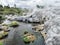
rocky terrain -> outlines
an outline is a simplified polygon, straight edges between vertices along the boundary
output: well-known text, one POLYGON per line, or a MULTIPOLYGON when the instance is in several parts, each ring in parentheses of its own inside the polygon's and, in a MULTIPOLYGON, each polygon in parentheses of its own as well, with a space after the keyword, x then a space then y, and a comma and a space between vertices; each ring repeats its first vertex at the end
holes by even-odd
MULTIPOLYGON (((22 37, 24 31, 28 31, 28 32, 31 32, 29 33, 30 34, 30 33, 34 33, 34 35, 36 35, 36 37, 39 37, 37 39, 36 42, 33 43, 30 43, 29 45, 37 45, 38 44, 38 45, 60 45, 60 15, 59 14, 60 12, 59 8, 57 8, 56 6, 51 6, 51 7, 48 6, 43 9, 39 9, 39 8, 34 8, 34 10, 31 13, 28 13, 29 15, 28 16, 22 16, 22 18, 20 18, 21 16, 18 18, 18 15, 17 18, 14 18, 14 19, 10 20, 11 19, 11 17, 14 17, 14 16, 11 16, 9 19, 8 18, 3 22, 9 25, 10 28, 10 32, 8 33, 8 36, 6 40, 4 40, 4 45, 17 45, 17 44, 20 45, 21 44, 21 45, 25 45, 21 38, 22 37), (19 21, 19 26, 16 28, 16 25, 18 25, 16 22, 16 21, 18 21, 18 20, 14 20, 18 18, 19 20, 22 19, 22 22, 21 21, 19 21), (37 23, 35 19, 38 19, 39 23, 37 23), (15 21, 13 23, 10 22, 15 21), (32 21, 29 23, 29 21, 32 21), (33 17, 32 15, 34 15, 33 17), (11 27, 11 25, 13 26, 11 27), (28 17, 28 18, 25 18, 28 17), (26 19, 29 19, 29 20, 26 19), (33 21, 33 20, 35 20, 33 21), (26 22, 26 21, 28 21, 26 22), (12 41, 10 42, 10 41, 12 41), (22 42, 20 43, 20 42, 22 42), (22 18, 23 18, 23 19, 22 18), (11 24, 10 23, 11 23, 11 24), (9 24, 10 24, 10 25, 9 24), (20 39, 20 40, 19 40, 20 39), (20 40, 21 40, 21 41, 20 40)), ((32 36, 32 35, 29 35, 32 36)), ((16 17, 16 16, 15 17, 16 17)), ((6 26, 6 25, 5 25, 6 26)), ((25 40, 26 41, 26 40, 25 40)), ((29 40, 28 40, 29 41, 29 40)), ((27 45, 28 45, 28 44, 27 45)))

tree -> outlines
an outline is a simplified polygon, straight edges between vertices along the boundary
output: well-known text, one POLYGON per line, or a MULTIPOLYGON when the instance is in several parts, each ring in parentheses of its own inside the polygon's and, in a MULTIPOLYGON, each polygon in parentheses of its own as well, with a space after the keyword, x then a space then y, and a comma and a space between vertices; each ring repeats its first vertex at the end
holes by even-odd
POLYGON ((1 6, 0 4, 0 8, 3 8, 2 4, 1 6))
POLYGON ((41 8, 41 9, 45 7, 42 5, 36 5, 37 8, 41 8))
POLYGON ((9 3, 7 7, 10 8, 9 3))
POLYGON ((8 6, 4 6, 4 8, 10 8, 9 5, 8 6))
POLYGON ((0 16, 0 25, 2 22, 2 16, 0 16))
POLYGON ((15 9, 16 8, 16 4, 14 4, 15 9))
POLYGON ((40 8, 40 6, 38 5, 35 6, 38 8, 40 8))

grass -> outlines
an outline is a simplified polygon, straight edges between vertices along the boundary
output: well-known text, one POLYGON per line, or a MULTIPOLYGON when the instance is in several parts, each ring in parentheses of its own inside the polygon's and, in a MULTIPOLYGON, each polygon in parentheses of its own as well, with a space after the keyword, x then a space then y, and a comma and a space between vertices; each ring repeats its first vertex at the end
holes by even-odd
POLYGON ((3 43, 4 42, 0 41, 0 45, 3 45, 3 43))
POLYGON ((19 14, 20 15, 22 11, 22 15, 24 10, 23 11, 21 7, 21 9, 19 8, 13 8, 15 7, 8 8, 4 6, 5 7, 0 8, 0 14, 2 15, 13 14, 14 15, 15 14, 19 14))

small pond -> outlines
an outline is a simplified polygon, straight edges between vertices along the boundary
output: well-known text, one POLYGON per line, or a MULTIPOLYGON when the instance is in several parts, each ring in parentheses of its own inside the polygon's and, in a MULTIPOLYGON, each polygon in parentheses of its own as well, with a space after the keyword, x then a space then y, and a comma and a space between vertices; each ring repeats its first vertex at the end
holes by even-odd
POLYGON ((45 45, 45 42, 43 41, 45 41, 42 35, 41 34, 41 33, 36 32, 33 30, 32 29, 32 24, 28 23, 30 24, 26 23, 22 23, 22 21, 19 26, 14 28, 12 27, 8 35, 8 38, 4 41, 4 45, 45 45), (22 37, 24 33, 24 31, 28 31, 30 33, 35 35, 36 36, 36 40, 35 41, 28 44, 25 44, 22 38, 22 37))

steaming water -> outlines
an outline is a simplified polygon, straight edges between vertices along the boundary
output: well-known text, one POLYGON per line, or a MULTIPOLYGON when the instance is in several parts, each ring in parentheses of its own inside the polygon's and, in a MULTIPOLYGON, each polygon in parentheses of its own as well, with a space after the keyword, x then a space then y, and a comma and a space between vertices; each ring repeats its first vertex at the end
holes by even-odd
POLYGON ((52 7, 47 6, 47 7, 43 9, 39 9, 35 8, 32 15, 37 15, 40 19, 40 20, 44 17, 46 17, 46 20, 44 24, 45 24, 45 29, 44 30, 47 34, 47 36, 45 40, 46 44, 47 45, 60 45, 60 7, 59 9, 60 6, 50 6, 52 7), (41 17, 42 17, 42 18, 41 19, 41 17))

